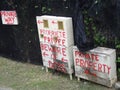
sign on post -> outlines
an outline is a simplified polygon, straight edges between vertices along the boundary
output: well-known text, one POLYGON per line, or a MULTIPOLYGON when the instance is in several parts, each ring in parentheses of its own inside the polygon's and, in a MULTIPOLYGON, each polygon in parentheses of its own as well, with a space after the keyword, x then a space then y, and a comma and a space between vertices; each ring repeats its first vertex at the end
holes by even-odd
POLYGON ((1 11, 2 24, 9 25, 18 25, 18 22, 17 15, 16 11, 1 11))
POLYGON ((79 81, 79 78, 81 78, 95 82, 109 87, 113 87, 111 86, 116 82, 117 78, 116 71, 116 53, 115 49, 113 49, 102 47, 98 47, 89 51, 85 53, 80 52, 77 47, 73 47, 74 60, 75 72, 75 76, 77 76, 79 81))

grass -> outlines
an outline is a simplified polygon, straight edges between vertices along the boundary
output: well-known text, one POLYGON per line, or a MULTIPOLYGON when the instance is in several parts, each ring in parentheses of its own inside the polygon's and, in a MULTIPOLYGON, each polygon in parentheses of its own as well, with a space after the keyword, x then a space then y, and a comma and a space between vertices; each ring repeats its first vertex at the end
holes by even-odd
POLYGON ((24 63, 13 61, 10 59, 5 58, 1 57, 0 58, 0 88, 12 88, 12 90, 113 90, 115 89, 105 87, 100 85, 96 84, 86 81, 84 81, 78 82, 74 76, 74 78, 73 80, 69 80, 69 76, 61 73, 57 74, 53 74, 51 70, 47 73, 45 71, 42 66, 38 65, 34 65, 26 63, 24 63))

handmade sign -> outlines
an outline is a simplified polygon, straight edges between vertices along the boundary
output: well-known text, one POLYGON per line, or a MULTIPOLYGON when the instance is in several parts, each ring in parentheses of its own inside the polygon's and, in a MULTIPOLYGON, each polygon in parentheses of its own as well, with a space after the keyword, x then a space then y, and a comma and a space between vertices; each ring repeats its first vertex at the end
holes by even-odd
POLYGON ((67 48, 62 46, 57 47, 59 46, 54 46, 47 43, 42 43, 41 41, 40 45, 43 58, 44 57, 55 59, 58 59, 64 62, 69 62, 67 61, 73 58, 70 56, 74 55, 70 52, 72 51, 72 46, 67 48))
POLYGON ((56 58, 56 60, 44 57, 43 58, 43 65, 49 68, 54 69, 61 72, 66 73, 70 73, 68 74, 73 73, 73 70, 71 66, 71 70, 68 63, 69 62, 64 62, 60 60, 57 60, 56 58))
POLYGON ((68 47, 74 44, 73 35, 73 31, 72 18, 68 17, 64 17, 48 16, 38 16, 36 17, 37 21, 38 33, 39 34, 40 42, 48 43, 56 46, 63 46, 68 47))
POLYGON ((115 64, 116 58, 116 53, 114 49, 106 48, 102 47, 98 47, 85 53, 80 52, 77 48, 78 47, 74 47, 73 50, 74 58, 75 74, 78 78, 78 79, 81 78, 89 80, 103 85, 110 87, 114 84, 117 79, 116 72, 116 62, 115 64))
POLYGON ((2 24, 9 25, 18 25, 18 22, 17 15, 16 11, 1 11, 2 24))
POLYGON ((73 31, 72 18, 68 17, 60 17, 52 16, 48 16, 44 15, 46 16, 37 16, 36 18, 37 22, 38 32, 40 42, 40 46, 43 60, 43 65, 46 67, 50 68, 66 73, 70 74, 70 79, 72 79, 73 67, 73 57, 72 48, 74 43, 73 38, 73 31))

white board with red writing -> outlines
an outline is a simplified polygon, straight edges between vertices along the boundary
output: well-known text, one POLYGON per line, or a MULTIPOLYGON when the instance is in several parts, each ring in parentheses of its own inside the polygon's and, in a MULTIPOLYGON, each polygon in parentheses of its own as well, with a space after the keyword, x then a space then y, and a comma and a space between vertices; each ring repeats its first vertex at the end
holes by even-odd
POLYGON ((70 17, 65 17, 49 16, 46 15, 42 16, 38 16, 36 17, 37 23, 38 31, 40 42, 48 43, 52 45, 59 46, 63 46, 68 47, 74 44, 73 35, 73 29, 72 18, 70 17))
MULTIPOLYGON (((50 59, 52 63, 54 60, 53 66, 56 61, 58 65, 59 67, 59 64, 63 64, 63 68, 67 71, 65 72, 71 74, 73 73, 73 55, 72 50, 73 46, 67 47, 68 48, 61 46, 54 46, 47 43, 43 43, 41 42, 40 44, 42 56, 43 58, 43 65, 49 68, 51 67, 51 64, 47 64, 50 62, 50 59), (64 64, 68 64, 67 65, 65 68, 64 64), (48 60, 45 60, 46 59, 48 60), (68 68, 70 69, 67 69, 68 68)), ((59 69, 58 67, 57 69, 59 69)))
POLYGON ((73 67, 74 63, 73 58, 73 54, 72 49, 74 44, 73 33, 73 29, 72 18, 70 17, 64 17, 52 16, 44 15, 42 16, 37 16, 36 19, 37 23, 38 31, 39 38, 41 51, 43 62, 43 64, 45 67, 54 69, 58 71, 70 74, 70 79, 72 79, 73 67))
POLYGON ((1 11, 2 24, 9 25, 18 25, 18 20, 16 11, 1 11))
POLYGON ((116 53, 115 49, 113 49, 102 47, 98 47, 91 50, 85 53, 80 52, 75 45, 73 48, 74 61, 75 71, 75 76, 78 76, 76 77, 81 78, 95 82, 109 87, 113 87, 111 86, 116 82, 117 78, 116 71, 116 53))
POLYGON ((70 62, 73 58, 72 57, 73 54, 71 53, 72 49, 72 46, 67 48, 62 46, 54 46, 47 43, 42 43, 41 41, 40 45, 42 53, 43 58, 44 57, 52 58, 55 59, 53 58, 58 59, 64 62, 68 62, 68 59, 70 62))
POLYGON ((64 73, 72 74, 73 72, 73 67, 70 67, 70 64, 68 62, 64 62, 60 60, 56 59, 49 58, 45 57, 41 57, 43 58, 43 65, 47 67, 48 68, 50 68, 64 73))

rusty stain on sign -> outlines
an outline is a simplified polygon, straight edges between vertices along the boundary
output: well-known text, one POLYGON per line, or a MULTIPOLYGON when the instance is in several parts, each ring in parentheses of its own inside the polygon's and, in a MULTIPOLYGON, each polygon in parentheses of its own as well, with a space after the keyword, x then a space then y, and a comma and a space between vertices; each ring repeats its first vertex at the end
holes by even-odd
POLYGON ((43 20, 44 24, 44 28, 49 28, 48 21, 49 20, 43 20))
POLYGON ((62 21, 58 21, 58 29, 60 30, 64 30, 63 22, 62 21))

